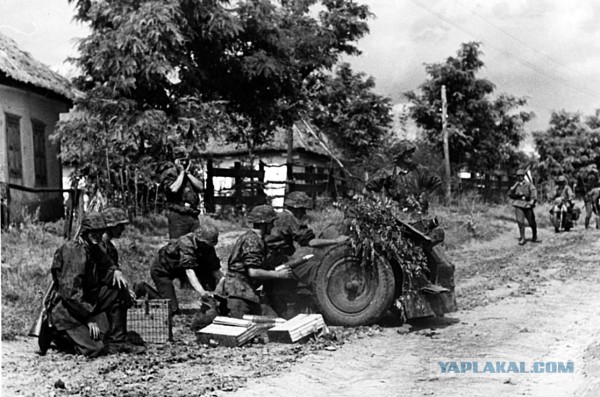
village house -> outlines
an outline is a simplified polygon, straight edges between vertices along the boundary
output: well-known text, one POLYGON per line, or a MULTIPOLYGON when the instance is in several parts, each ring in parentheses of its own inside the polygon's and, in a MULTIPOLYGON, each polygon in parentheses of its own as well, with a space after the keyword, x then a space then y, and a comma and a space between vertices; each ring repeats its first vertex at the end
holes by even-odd
POLYGON ((0 181, 3 193, 3 201, 9 200, 11 215, 21 214, 24 209, 31 212, 39 208, 39 219, 43 221, 54 220, 63 216, 62 174, 60 161, 57 156, 60 151, 59 145, 52 143, 49 138, 61 114, 68 112, 72 104, 72 91, 68 80, 35 59, 28 53, 21 50, 13 40, 0 33, 0 148, 0 181))
MULTIPOLYGON (((305 190, 309 196, 324 195, 336 195, 340 189, 340 178, 341 174, 334 150, 324 137, 320 136, 314 131, 308 131, 310 127, 298 122, 292 129, 293 144, 292 149, 293 175, 292 180, 288 179, 287 157, 288 149, 288 131, 281 129, 276 130, 273 137, 266 143, 251 150, 244 144, 228 143, 218 139, 210 139, 202 157, 209 159, 212 167, 223 169, 235 169, 236 165, 243 169, 264 170, 262 190, 272 205, 277 208, 282 208, 287 183, 293 182, 290 190, 305 190), (315 190, 306 186, 307 184, 318 185, 315 190), (337 182, 332 179, 330 175, 337 178, 337 182)), ((214 176, 211 181, 215 196, 230 196, 234 194, 236 182, 233 177, 221 176, 214 176)), ((246 193, 251 182, 246 180, 246 193)))

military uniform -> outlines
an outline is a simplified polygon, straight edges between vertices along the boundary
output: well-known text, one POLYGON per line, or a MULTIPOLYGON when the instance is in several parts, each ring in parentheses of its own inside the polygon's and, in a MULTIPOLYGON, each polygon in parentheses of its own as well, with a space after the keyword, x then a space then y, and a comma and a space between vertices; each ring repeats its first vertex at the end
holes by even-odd
MULTIPOLYGON (((285 209, 277 215, 272 232, 265 240, 268 248, 267 263, 267 268, 272 270, 278 266, 289 261, 296 251, 296 244, 306 247, 309 241, 315 237, 314 232, 304 223, 298 220, 289 210, 285 209)), ((293 306, 297 303, 297 296, 298 282, 295 280, 265 280, 264 285, 264 291, 270 306, 281 317, 286 318, 290 318, 294 312, 293 306)), ((305 268, 310 267, 310 262, 300 266, 302 269, 294 268, 294 275, 297 272, 305 272, 305 268)))
POLYGON ((249 268, 256 268, 268 270, 266 263, 267 253, 267 248, 263 240, 256 231, 248 231, 238 238, 233 248, 228 261, 228 268, 227 273, 215 292, 219 295, 227 298, 229 311, 229 316, 237 318, 242 318, 244 314, 263 314, 257 289, 261 284, 260 282, 251 278, 248 273, 249 268))
POLYGON ((180 172, 175 164, 171 164, 161 175, 161 185, 165 192, 167 204, 167 214, 169 233, 169 239, 176 239, 184 235, 193 231, 199 227, 199 223, 198 216, 200 212, 199 207, 199 193, 195 189, 187 175, 185 175, 182 185, 177 192, 172 192, 170 188, 177 178, 180 172))
POLYGON ((400 206, 408 212, 427 212, 429 205, 426 195, 424 193, 435 191, 441 187, 442 183, 441 179, 429 171, 426 167, 419 165, 408 167, 395 166, 393 169, 383 169, 377 172, 366 184, 366 189, 375 192, 380 192, 383 188, 389 197, 399 203, 400 206))
MULTIPOLYGON (((584 198, 586 210, 585 223, 585 227, 588 228, 590 220, 594 213, 598 218, 600 215, 600 187, 596 187, 587 192, 584 198)), ((600 223, 598 219, 596 219, 596 228, 600 228, 600 223)))
MULTIPOLYGON (((520 236, 519 244, 522 245, 525 243, 525 218, 527 221, 532 230, 532 241, 537 241, 537 224, 535 218, 534 209, 537 198, 537 190, 532 183, 524 179, 524 180, 515 183, 508 191, 509 202, 515 209, 516 220, 519 228, 520 236)), ((524 171, 520 170, 516 174, 523 176, 525 175, 524 171)))
MULTIPOLYGON (((387 196, 397 202, 402 210, 408 214, 412 220, 421 220, 423 214, 427 213, 429 207, 428 194, 437 190, 442 186, 441 178, 434 174, 426 167, 418 164, 410 163, 406 164, 404 156, 415 151, 416 147, 411 142, 404 140, 394 145, 392 149, 395 154, 395 168, 381 170, 368 180, 365 187, 367 191, 378 192, 384 190, 387 196)), ((427 264, 431 272, 443 272, 454 273, 454 266, 444 252, 437 246, 423 248, 427 258, 427 264)), ((443 286, 454 290, 454 279, 449 276, 447 284, 443 286)))
MULTIPOLYGON (((120 330, 110 326, 112 320, 110 310, 116 307, 122 308, 125 313, 132 301, 127 290, 120 290, 111 286, 105 282, 106 266, 110 263, 107 259, 105 254, 98 245, 88 243, 82 237, 77 240, 67 242, 55 252, 51 270, 54 286, 51 294, 46 303, 49 324, 57 333, 53 336, 58 347, 91 357, 95 357, 105 352, 105 341, 113 341, 114 334, 126 334, 126 330, 120 330), (96 340, 91 338, 88 323, 95 322, 100 329, 101 337, 96 340)), ((86 217, 90 216, 89 212, 86 217)))
POLYGON ((164 299, 170 299, 170 304, 171 310, 175 313, 179 312, 179 307, 173 284, 173 279, 187 280, 186 270, 193 269, 203 287, 207 290, 214 290, 218 281, 214 277, 213 273, 220 270, 220 261, 216 254, 215 248, 197 236, 195 232, 192 232, 180 237, 176 240, 171 241, 165 246, 159 249, 158 255, 151 266, 150 272, 160 297, 164 299))

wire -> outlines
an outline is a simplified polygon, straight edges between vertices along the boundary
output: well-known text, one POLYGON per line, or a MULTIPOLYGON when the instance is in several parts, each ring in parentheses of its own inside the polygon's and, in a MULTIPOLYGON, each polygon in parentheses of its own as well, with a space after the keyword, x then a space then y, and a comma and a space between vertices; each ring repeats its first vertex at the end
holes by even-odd
MULTIPOLYGON (((586 90, 580 88, 572 84, 566 79, 548 73, 534 64, 523 60, 506 51, 502 50, 490 45, 486 45, 490 48, 514 60, 524 66, 540 74, 557 83, 565 85, 578 92, 589 96, 595 99, 598 96, 586 90)), ((438 18, 477 40, 479 40, 477 36, 454 23, 454 22, 416 0, 411 0, 411 1, 438 18)))
MULTIPOLYGON (((566 65, 542 51, 531 45, 530 45, 497 25, 486 18, 474 10, 469 8, 461 2, 457 0, 453 0, 454 2, 473 14, 493 27, 505 35, 527 48, 541 55, 556 65, 561 67, 584 78, 590 78, 582 74, 566 65)), ((600 82, 600 81, 594 79, 595 81, 600 82)))

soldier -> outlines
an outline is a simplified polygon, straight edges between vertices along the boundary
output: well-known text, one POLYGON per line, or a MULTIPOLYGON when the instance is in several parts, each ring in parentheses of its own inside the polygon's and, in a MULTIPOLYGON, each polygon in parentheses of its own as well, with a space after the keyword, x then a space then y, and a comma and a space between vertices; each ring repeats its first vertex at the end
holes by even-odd
POLYGON ((540 242, 537 237, 537 224, 535 218, 534 208, 537 201, 537 191, 534 185, 525 178, 526 173, 523 169, 519 169, 516 173, 518 180, 508 191, 509 202, 515 209, 516 220, 519 228, 520 237, 518 245, 523 245, 526 243, 525 232, 525 218, 527 221, 532 230, 532 242, 540 242))
MULTIPOLYGON (((129 284, 121 269, 119 259, 118 252, 111 239, 120 238, 126 226, 129 222, 127 215, 123 210, 115 207, 110 207, 105 209, 101 212, 106 224, 107 228, 102 237, 102 241, 99 245, 109 262, 99 268, 99 277, 102 282, 107 285, 111 285, 115 288, 128 291, 134 300, 136 296, 128 290, 129 284)), ((122 342, 127 340, 126 325, 127 318, 126 311, 117 306, 113 308, 110 314, 113 340, 122 342)))
POLYGON ((392 151, 394 158, 394 167, 390 169, 383 169, 376 173, 366 184, 366 190, 369 192, 383 192, 384 195, 396 201, 405 212, 422 214, 427 213, 429 205, 428 199, 428 195, 441 187, 442 183, 441 179, 437 176, 430 172, 428 168, 414 162, 413 157, 416 147, 410 141, 402 140, 393 146, 392 151))
MULTIPOLYGON (((573 224, 573 218, 574 200, 575 196, 573 191, 569 185, 565 176, 561 175, 556 180, 556 188, 553 195, 554 204, 550 212, 554 215, 559 212, 562 212, 565 218, 563 222, 566 231, 571 228, 573 224)), ((555 222, 555 232, 559 232, 561 225, 555 222)))
MULTIPOLYGON (((177 158, 173 164, 169 164, 161 176, 162 180, 161 184, 166 193, 168 226, 170 239, 176 239, 195 230, 199 225, 198 216, 200 212, 199 205, 199 193, 202 188, 202 184, 190 171, 192 163, 188 158, 177 158)), ((175 154, 183 154, 180 150, 175 154)))
POLYGON ((104 252, 100 248, 103 233, 107 228, 104 220, 99 212, 88 212, 82 218, 79 238, 75 240, 67 242, 56 251, 51 269, 54 284, 52 293, 47 302, 48 326, 43 326, 39 339, 41 353, 44 354, 53 340, 59 348, 91 357, 95 357, 107 352, 111 353, 119 351, 140 353, 144 351, 143 347, 134 346, 125 341, 114 341, 113 336, 126 334, 126 330, 111 327, 110 309, 120 307, 125 313, 131 302, 131 298, 126 290, 115 288, 102 282, 99 276, 103 270, 102 266, 107 263, 104 252))
MULTIPOLYGON (((582 173, 583 174, 581 178, 583 183, 583 189, 585 194, 584 199, 585 208, 586 212, 584 224, 586 229, 589 228, 589 223, 593 213, 594 214, 598 215, 598 211, 594 207, 594 199, 600 186, 600 179, 598 171, 596 166, 593 165, 586 168, 582 173)), ((599 225, 598 220, 596 220, 597 229, 599 225)))
MULTIPOLYGON (((408 214, 412 220, 419 221, 423 220, 423 215, 427 214, 429 206, 428 196, 440 188, 442 184, 441 179, 432 173, 427 167, 414 163, 413 157, 416 147, 409 141, 403 140, 392 146, 392 152, 394 156, 394 167, 390 169, 384 169, 376 173, 366 184, 365 188, 367 192, 381 192, 398 203, 403 212, 408 214)), ((438 246, 424 246, 424 252, 427 258, 428 269, 432 274, 432 280, 436 280, 436 275, 443 272, 454 273, 454 266, 445 253, 438 246)), ((443 288, 454 289, 454 280, 450 277, 443 288)))
POLYGON ((308 246, 309 241, 315 238, 315 234, 307 225, 305 219, 306 211, 312 207, 310 198, 303 192, 291 192, 286 197, 284 201, 284 210, 277 214, 273 229, 271 233, 265 240, 269 250, 270 261, 274 267, 285 262, 293 255, 296 250, 294 243, 295 242, 301 246, 308 246))
POLYGON ((112 241, 112 239, 120 238, 126 226, 129 222, 129 219, 124 211, 115 207, 110 207, 102 210, 102 215, 105 221, 107 228, 102 237, 102 242, 100 246, 112 263, 109 267, 109 271, 107 276, 112 278, 112 283, 119 288, 128 288, 128 283, 121 270, 120 267, 118 252, 112 241))
MULTIPOLYGON (((266 262, 268 251, 264 240, 270 233, 273 227, 273 223, 278 215, 270 205, 261 205, 253 208, 248 218, 253 224, 253 229, 240 236, 234 246, 228 261, 228 270, 223 280, 217 288, 216 294, 226 298, 230 317, 242 318, 244 314, 252 314, 261 315, 263 312, 257 290, 264 280, 289 280, 292 276, 291 270, 288 266, 278 270, 269 270, 266 262)), ((271 312, 270 308, 264 309, 271 312)))
MULTIPOLYGON (((174 315, 180 313, 179 306, 172 280, 177 279, 189 281, 193 289, 199 293, 201 298, 208 298, 222 277, 219 258, 217 256, 214 248, 218 242, 218 231, 216 227, 209 225, 202 225, 193 232, 171 241, 160 249, 156 258, 151 267, 150 272, 159 296, 164 299, 170 299, 170 307, 174 315)), ((139 294, 139 287, 136 287, 136 295, 139 294)))
MULTIPOLYGON (((311 240, 315 238, 315 234, 307 225, 305 221, 306 211, 312 207, 311 199, 303 192, 292 192, 284 199, 284 210, 278 213, 271 234, 265 238, 269 254, 267 261, 269 269, 273 269, 289 260, 296 251, 295 243, 306 248, 311 240)), ((281 318, 291 318, 295 312, 294 306, 297 302, 297 293, 298 281, 292 280, 265 280, 263 284, 264 291, 269 304, 281 318)))
POLYGON ((600 217, 600 187, 596 187, 591 190, 585 195, 585 227, 587 230, 590 226, 590 219, 592 219, 592 214, 594 214, 596 218, 596 229, 600 229, 600 219, 597 217, 600 217))

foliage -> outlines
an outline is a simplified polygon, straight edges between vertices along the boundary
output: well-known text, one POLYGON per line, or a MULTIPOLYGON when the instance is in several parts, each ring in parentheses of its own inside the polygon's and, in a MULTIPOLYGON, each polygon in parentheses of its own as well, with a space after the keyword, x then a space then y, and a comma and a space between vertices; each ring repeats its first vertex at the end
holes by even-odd
POLYGON ((423 279, 423 270, 427 270, 427 261, 423 248, 406 237, 404 226, 398 220, 408 221, 407 215, 400 210, 396 204, 390 201, 383 202, 379 200, 366 199, 358 201, 349 201, 345 203, 345 212, 351 215, 348 220, 349 224, 348 230, 355 250, 362 258, 364 264, 373 264, 380 257, 393 263, 398 263, 402 270, 406 281, 414 280, 416 282, 423 279))
POLYGON ((564 110, 552 112, 548 129, 544 131, 539 131, 534 133, 536 148, 540 158, 539 167, 540 176, 544 180, 553 179, 560 175, 564 175, 572 181, 578 178, 581 171, 592 166, 600 167, 600 124, 599 120, 600 108, 594 115, 583 118, 582 114, 564 110))
POLYGON ((310 117, 313 123, 335 143, 337 147, 343 150, 344 157, 352 162, 360 162, 369 157, 375 152, 380 150, 392 121, 390 99, 377 95, 372 91, 375 86, 374 79, 362 73, 354 73, 349 64, 343 63, 338 67, 334 76, 323 73, 316 74, 309 79, 307 83, 313 105, 310 111, 310 117))
POLYGON ((75 101, 77 114, 69 120, 60 123, 55 138, 63 143, 62 162, 76 167, 76 176, 85 175, 96 186, 112 192, 138 183, 151 184, 158 163, 178 157, 198 154, 209 135, 220 135, 253 147, 264 142, 278 126, 290 126, 307 105, 304 80, 313 73, 332 68, 341 54, 359 54, 353 42, 368 32, 366 20, 370 15, 367 7, 348 0, 295 0, 276 3, 269 0, 242 0, 232 9, 225 0, 108 0, 104 1, 70 0, 76 7, 76 19, 91 26, 91 34, 79 43, 80 56, 74 60, 83 73, 74 81, 81 94, 75 101), (310 8, 318 4, 320 11, 316 15, 310 8))
POLYGON ((421 93, 408 92, 404 95, 412 102, 411 115, 419 127, 423 128, 426 138, 441 151, 442 145, 442 110, 441 89, 445 84, 447 92, 447 102, 448 126, 451 163, 458 166, 465 166, 472 171, 489 172, 510 161, 523 137, 523 125, 533 117, 533 113, 516 110, 526 104, 526 99, 502 93, 492 98, 495 88, 493 82, 476 76, 484 65, 481 59, 480 43, 476 42, 463 43, 456 57, 450 57, 443 63, 426 64, 425 68, 429 77, 420 87, 421 93))

